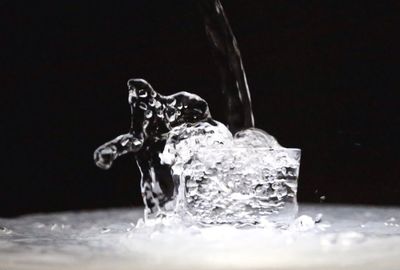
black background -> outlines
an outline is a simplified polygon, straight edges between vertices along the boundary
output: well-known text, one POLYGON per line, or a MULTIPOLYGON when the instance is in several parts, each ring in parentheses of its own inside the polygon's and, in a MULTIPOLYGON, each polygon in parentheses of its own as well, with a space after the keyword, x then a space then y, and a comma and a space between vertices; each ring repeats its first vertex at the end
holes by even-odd
MULTIPOLYGON (((129 122, 126 81, 130 78, 145 78, 161 93, 170 94, 179 90, 193 91, 208 100, 213 115, 218 121, 223 115, 219 105, 225 102, 219 91, 218 76, 204 33, 201 19, 194 1, 22 1, 0 1, 1 125, 1 157, 0 216, 11 216, 31 212, 141 205, 138 170, 131 156, 120 158, 108 172, 98 169, 92 161, 93 150, 102 143, 128 130, 129 122)), ((283 146, 302 148, 299 196, 300 202, 319 202, 321 196, 326 196, 326 202, 337 203, 400 204, 399 112, 400 96, 398 85, 399 75, 399 22, 400 6, 394 1, 229 1, 223 3, 242 52, 252 96, 257 126, 276 136, 283 146)))

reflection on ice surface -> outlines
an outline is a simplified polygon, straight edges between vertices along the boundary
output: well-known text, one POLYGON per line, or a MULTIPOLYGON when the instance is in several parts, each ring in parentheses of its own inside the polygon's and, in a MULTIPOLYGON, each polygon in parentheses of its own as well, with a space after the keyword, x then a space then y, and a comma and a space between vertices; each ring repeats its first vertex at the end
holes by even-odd
POLYGON ((271 228, 238 229, 231 226, 221 225, 203 228, 195 227, 182 227, 176 224, 159 224, 144 226, 136 226, 136 222, 142 215, 142 209, 132 210, 118 210, 26 216, 16 219, 0 219, 0 269, 157 269, 183 269, 192 268, 219 269, 223 268, 252 269, 268 268, 279 269, 322 269, 340 269, 349 265, 353 269, 396 269, 400 263, 400 208, 337 206, 322 206, 306 205, 300 207, 300 215, 305 215, 295 221, 291 227, 285 230, 278 230, 271 228), (321 222, 314 224, 313 220, 320 219, 319 213, 323 213, 321 222))

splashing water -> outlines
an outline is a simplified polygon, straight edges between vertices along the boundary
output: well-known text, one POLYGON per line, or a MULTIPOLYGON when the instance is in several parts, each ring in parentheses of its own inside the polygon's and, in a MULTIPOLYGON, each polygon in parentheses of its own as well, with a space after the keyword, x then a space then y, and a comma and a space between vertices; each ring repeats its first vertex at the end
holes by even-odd
POLYGON ((129 96, 128 100, 131 108, 131 126, 128 133, 121 135, 99 147, 94 154, 95 163, 101 168, 108 169, 116 158, 127 153, 133 153, 142 175, 141 190, 145 206, 145 219, 169 217, 174 216, 190 223, 215 224, 255 225, 269 221, 284 223, 293 218, 297 211, 296 195, 297 191, 297 179, 299 171, 300 153, 299 149, 286 149, 279 145, 275 138, 263 131, 255 128, 250 95, 238 46, 219 0, 207 0, 199 2, 204 18, 206 32, 221 75, 222 91, 227 100, 227 127, 211 117, 207 102, 196 95, 186 92, 181 92, 168 96, 164 96, 155 91, 149 83, 142 79, 132 79, 128 81, 129 96))
POLYGON ((132 152, 134 155, 141 172, 142 177, 141 182, 141 190, 145 205, 145 217, 157 217, 165 215, 165 213, 172 211, 174 207, 172 203, 177 193, 177 186, 172 178, 170 171, 170 167, 160 163, 159 155, 162 151, 165 145, 166 137, 170 129, 181 124, 205 120, 211 118, 207 103, 202 99, 196 95, 185 92, 181 92, 168 96, 161 95, 154 90, 149 83, 141 79, 132 79, 128 81, 129 95, 128 99, 131 109, 131 127, 129 133, 121 135, 99 147, 94 154, 95 163, 101 168, 106 169, 110 168, 114 160, 121 155, 132 152))
POLYGON ((200 9, 204 18, 205 29, 214 58, 218 66, 221 80, 221 90, 227 100, 226 105, 226 117, 227 125, 233 133, 245 128, 254 127, 254 118, 252 109, 250 93, 240 52, 238 45, 222 6, 219 0, 204 0, 199 2, 200 9))

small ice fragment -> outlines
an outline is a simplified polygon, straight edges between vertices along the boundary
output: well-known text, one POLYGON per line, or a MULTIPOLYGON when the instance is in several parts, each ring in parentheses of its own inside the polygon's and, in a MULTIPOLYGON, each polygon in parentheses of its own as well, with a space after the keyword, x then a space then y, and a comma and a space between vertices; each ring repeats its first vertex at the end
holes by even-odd
POLYGON ((135 228, 142 228, 145 224, 145 223, 143 219, 144 218, 140 218, 137 222, 135 226, 135 228))
POLYGON ((322 213, 318 213, 315 218, 315 223, 320 223, 322 220, 323 214, 322 213))
POLYGON ((301 215, 296 219, 292 225, 292 227, 294 230, 301 231, 307 231, 314 228, 315 226, 315 222, 312 217, 311 217, 307 215, 301 215))
POLYGON ((256 147, 277 148, 283 148, 279 144, 275 138, 266 132, 260 129, 254 128, 250 128, 248 129, 242 130, 238 132, 234 135, 234 141, 236 146, 245 147, 256 147))
POLYGON ((102 227, 101 233, 107 233, 111 231, 109 228, 104 227, 103 229, 102 227))

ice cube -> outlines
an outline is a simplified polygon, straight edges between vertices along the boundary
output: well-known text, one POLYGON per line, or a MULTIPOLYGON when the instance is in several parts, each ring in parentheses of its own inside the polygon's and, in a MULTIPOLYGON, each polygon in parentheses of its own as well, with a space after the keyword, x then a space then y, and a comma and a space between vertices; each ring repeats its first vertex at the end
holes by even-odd
POLYGON ((282 224, 289 224, 297 212, 297 206, 296 197, 299 160, 297 160, 297 164, 285 162, 274 163, 275 158, 283 152, 299 150, 287 149, 247 148, 234 146, 228 149, 200 148, 188 162, 179 165, 182 169, 180 176, 180 182, 183 188, 178 196, 184 201, 184 210, 198 222, 209 224, 222 224, 226 223, 236 225, 251 225, 259 223, 261 219, 267 217, 270 221, 282 224))
POLYGON ((241 131, 236 134, 234 139, 226 126, 214 120, 208 120, 194 124, 186 123, 171 130, 163 152, 160 156, 161 162, 171 166, 171 170, 179 188, 177 196, 176 213, 183 218, 189 216, 195 222, 210 224, 254 225, 260 223, 262 219, 268 217, 269 221, 288 225, 297 213, 297 204, 296 200, 298 171, 300 156, 300 149, 287 149, 280 146, 272 136, 261 130, 253 128, 241 131))

